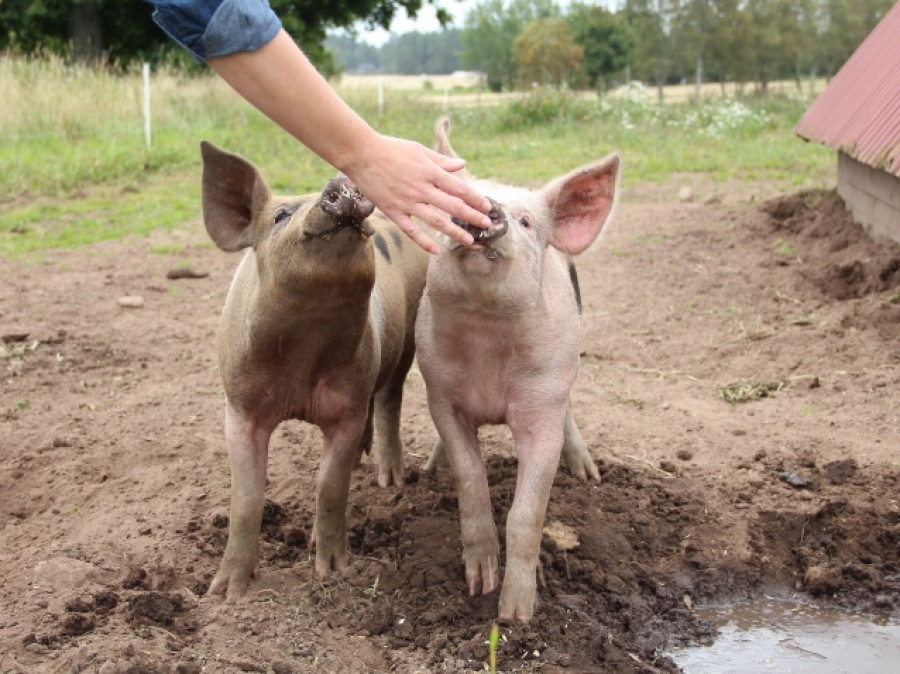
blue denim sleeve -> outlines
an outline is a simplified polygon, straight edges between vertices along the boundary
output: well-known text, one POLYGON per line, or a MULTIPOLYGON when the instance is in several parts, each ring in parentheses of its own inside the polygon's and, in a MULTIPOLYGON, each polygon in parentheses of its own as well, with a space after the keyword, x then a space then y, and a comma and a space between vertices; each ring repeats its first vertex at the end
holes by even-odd
POLYGON ((203 60, 245 51, 255 51, 271 41, 281 28, 281 22, 266 0, 146 0, 154 6, 153 19, 168 35, 185 48, 199 60, 203 60))

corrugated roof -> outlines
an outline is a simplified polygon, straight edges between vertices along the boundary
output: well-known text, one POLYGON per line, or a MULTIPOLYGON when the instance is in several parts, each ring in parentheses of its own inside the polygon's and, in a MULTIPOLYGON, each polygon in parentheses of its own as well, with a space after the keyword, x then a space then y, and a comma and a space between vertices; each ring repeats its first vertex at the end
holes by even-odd
POLYGON ((900 176, 900 3, 896 3, 835 76, 806 112, 794 129, 795 133, 808 140, 819 142, 849 155, 864 163, 900 176))

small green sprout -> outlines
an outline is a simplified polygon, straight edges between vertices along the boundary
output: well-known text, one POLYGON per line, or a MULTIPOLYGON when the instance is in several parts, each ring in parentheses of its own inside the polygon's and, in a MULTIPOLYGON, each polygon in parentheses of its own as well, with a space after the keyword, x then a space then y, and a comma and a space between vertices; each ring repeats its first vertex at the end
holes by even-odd
POLYGON ((497 670, 497 653, 500 637, 500 629, 498 623, 494 622, 491 628, 489 644, 490 666, 490 670, 491 674, 496 674, 497 670))
POLYGON ((371 600, 375 600, 377 597, 378 588, 380 577, 381 576, 377 576, 373 584, 363 590, 364 594, 371 600))

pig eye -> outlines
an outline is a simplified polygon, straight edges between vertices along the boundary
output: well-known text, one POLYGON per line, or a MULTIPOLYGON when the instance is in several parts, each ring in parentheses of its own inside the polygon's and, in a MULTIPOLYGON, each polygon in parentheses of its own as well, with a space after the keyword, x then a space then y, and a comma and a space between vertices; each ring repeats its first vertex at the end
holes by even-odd
POLYGON ((277 231, 284 227, 289 221, 292 216, 297 212, 300 207, 300 204, 296 202, 291 202, 279 205, 273 215, 275 231, 277 231))
POLYGON ((282 225, 290 218, 293 213, 292 209, 285 208, 281 208, 275 212, 274 219, 274 225, 282 225))
POLYGON ((526 215, 527 216, 523 216, 519 219, 519 223, 525 228, 531 228, 532 224, 530 217, 526 215))

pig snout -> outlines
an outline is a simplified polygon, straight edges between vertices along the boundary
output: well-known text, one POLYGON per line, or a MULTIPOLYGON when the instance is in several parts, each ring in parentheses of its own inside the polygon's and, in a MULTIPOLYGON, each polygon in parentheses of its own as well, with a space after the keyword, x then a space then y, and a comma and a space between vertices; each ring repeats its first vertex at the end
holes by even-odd
POLYGON ((364 225, 365 219, 373 213, 375 207, 373 203, 361 193, 354 183, 347 176, 339 175, 330 180, 323 191, 320 203, 321 210, 333 220, 337 228, 352 227, 359 229, 363 234, 371 234, 364 225))
POLYGON ((476 243, 485 243, 503 236, 508 230, 508 221, 498 202, 488 196, 488 199, 491 204, 491 209, 488 214, 491 222, 490 227, 486 228, 479 227, 465 222, 458 218, 451 218, 451 221, 472 235, 476 243))

